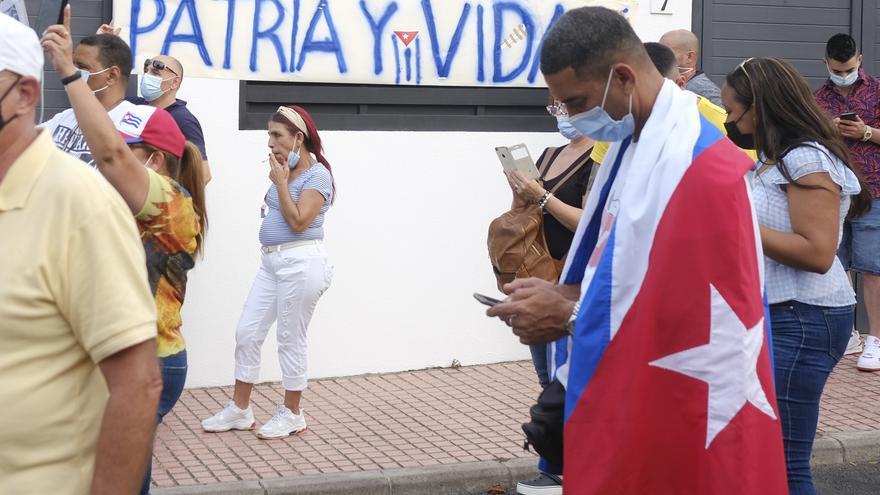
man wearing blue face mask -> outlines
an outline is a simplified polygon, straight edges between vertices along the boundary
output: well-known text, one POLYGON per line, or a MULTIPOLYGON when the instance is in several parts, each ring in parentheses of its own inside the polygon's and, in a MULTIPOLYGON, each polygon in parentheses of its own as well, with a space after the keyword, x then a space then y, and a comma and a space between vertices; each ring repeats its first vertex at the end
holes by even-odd
POLYGON ((565 105, 571 126, 590 139, 613 143, 589 193, 558 285, 537 278, 517 279, 502 288, 509 298, 489 309, 486 315, 502 319, 524 345, 551 343, 549 391, 563 387, 563 400, 537 400, 541 416, 533 414, 531 423, 556 436, 527 437, 546 461, 541 470, 562 475, 565 492, 586 495, 613 493, 782 493, 785 487, 781 432, 775 412, 767 336, 763 322, 761 247, 746 178, 755 163, 698 112, 696 95, 660 75, 628 21, 615 11, 601 7, 584 7, 567 11, 545 36, 539 65, 553 97, 565 105))
POLYGON ((182 131, 187 141, 192 142, 200 151, 202 155, 206 185, 211 178, 203 131, 200 122, 187 107, 187 102, 176 97, 182 83, 184 70, 178 59, 164 55, 159 55, 144 61, 144 72, 140 79, 139 89, 142 97, 129 99, 134 103, 141 105, 148 105, 164 109, 170 113, 182 131))
MULTIPOLYGON (((73 76, 83 78, 114 122, 118 123, 135 105, 125 100, 126 88, 132 68, 132 55, 129 47, 121 38, 107 34, 98 34, 84 38, 79 44, 74 53, 74 63, 79 71, 73 76)), ((90 150, 78 125, 77 119, 72 109, 67 109, 39 126, 48 129, 56 146, 63 151, 93 166, 94 162, 90 150)))
POLYGON ((874 197, 871 212, 845 223, 843 236, 838 254, 845 268, 860 273, 863 284, 863 295, 868 318, 867 337, 863 347, 859 333, 854 327, 846 354, 861 354, 856 367, 863 371, 880 371, 880 258, 877 253, 880 249, 880 129, 880 80, 867 74, 861 67, 863 55, 859 53, 854 39, 849 34, 837 34, 830 38, 826 46, 825 62, 829 72, 829 80, 814 93, 816 100, 838 127, 848 146, 856 171, 861 173, 861 178, 874 197))

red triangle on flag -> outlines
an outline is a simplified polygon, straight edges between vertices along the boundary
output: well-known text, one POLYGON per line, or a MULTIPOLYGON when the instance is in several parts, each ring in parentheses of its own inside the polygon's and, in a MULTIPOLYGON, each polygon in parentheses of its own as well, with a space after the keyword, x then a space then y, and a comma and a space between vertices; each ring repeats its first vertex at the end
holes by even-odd
POLYGON ((394 34, 403 42, 405 46, 409 46, 409 45, 418 35, 419 31, 394 31, 394 34))

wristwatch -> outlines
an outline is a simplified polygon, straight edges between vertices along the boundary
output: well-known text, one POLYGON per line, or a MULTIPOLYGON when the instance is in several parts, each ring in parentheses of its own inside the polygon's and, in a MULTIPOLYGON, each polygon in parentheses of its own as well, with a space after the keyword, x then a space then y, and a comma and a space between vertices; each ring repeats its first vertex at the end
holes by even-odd
POLYGON ((862 141, 865 142, 871 140, 872 136, 872 129, 870 126, 866 126, 866 128, 862 141))
POLYGON ((567 336, 573 336, 575 327, 575 324, 580 310, 581 302, 577 301, 574 306, 570 317, 568 321, 565 326, 565 332, 567 336))

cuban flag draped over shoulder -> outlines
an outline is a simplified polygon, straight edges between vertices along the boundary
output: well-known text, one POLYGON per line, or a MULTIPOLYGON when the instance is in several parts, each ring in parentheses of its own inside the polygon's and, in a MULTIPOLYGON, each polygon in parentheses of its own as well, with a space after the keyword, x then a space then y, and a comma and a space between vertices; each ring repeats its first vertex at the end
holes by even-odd
POLYGON ((553 355, 555 375, 566 387, 564 450, 564 489, 567 494, 787 494, 786 472, 771 363, 769 327, 763 297, 763 254, 746 176, 755 164, 698 113, 695 96, 666 81, 637 143, 626 140, 611 146, 590 194, 562 276, 564 284, 581 284, 582 302, 573 337, 555 343, 553 355))

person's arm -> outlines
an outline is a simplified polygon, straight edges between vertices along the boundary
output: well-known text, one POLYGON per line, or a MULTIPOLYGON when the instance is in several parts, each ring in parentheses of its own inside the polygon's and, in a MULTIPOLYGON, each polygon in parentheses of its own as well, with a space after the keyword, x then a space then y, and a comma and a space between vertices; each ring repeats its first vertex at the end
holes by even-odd
POLYGON ((296 233, 303 233, 317 216, 325 202, 324 195, 313 189, 304 189, 300 195, 299 202, 294 201, 289 191, 288 184, 290 169, 286 164, 280 164, 271 153, 269 159, 271 169, 270 177, 277 189, 279 201, 279 208, 286 222, 292 231, 296 233))
POLYGON ((487 316, 500 318, 513 328, 513 332, 523 344, 538 344, 551 342, 565 335, 565 327, 572 315, 574 306, 580 295, 580 287, 576 285, 559 285, 537 278, 517 279, 504 286, 504 292, 510 296, 502 302, 490 308, 487 312, 487 316))
POLYGON ((831 267, 836 255, 839 230, 840 187, 832 181, 828 173, 813 173, 797 179, 799 183, 806 186, 816 186, 816 188, 799 187, 791 184, 786 187, 792 228, 792 233, 783 232, 761 225, 760 230, 764 254, 782 264, 806 271, 817 273, 826 273, 831 267))
POLYGON ((204 180, 205 186, 209 183, 212 178, 211 170, 210 169, 209 163, 206 159, 202 162, 203 164, 204 180))
POLYGON ((156 340, 148 340, 114 354, 98 363, 108 388, 109 396, 104 412, 98 438, 91 494, 114 495, 124 493, 136 493, 141 485, 151 453, 156 421, 156 412, 163 384, 158 364, 156 340))
POLYGON ((203 161, 204 181, 206 186, 212 177, 208 161, 203 131, 197 118, 187 111, 182 118, 178 120, 178 116, 174 116, 178 124, 187 141, 189 141, 199 149, 203 161))
MULTIPOLYGON (((582 208, 573 207, 565 203, 554 196, 553 195, 545 206, 545 210, 549 213, 568 229, 573 232, 575 231, 579 222, 583 212, 582 208)), ((546 191, 536 180, 526 178, 523 174, 518 171, 513 171, 509 176, 514 186, 515 190, 519 189, 519 196, 528 201, 535 203, 540 201, 546 191)))
MULTIPOLYGON (((851 121, 839 118, 835 118, 834 121, 837 125, 841 135, 847 138, 859 141, 863 140, 868 125, 862 120, 861 116, 856 115, 856 121, 851 121)), ((880 130, 872 128, 872 134, 868 142, 875 144, 880 144, 880 130)))
MULTIPOLYGON (((118 132, 106 111, 94 95, 84 80, 78 79, 65 86, 66 91, 80 128, 88 144, 98 169, 121 195, 134 214, 141 210, 147 196, 149 184, 145 166, 135 156, 118 132)), ((55 25, 48 28, 41 42, 45 53, 51 61, 58 75, 63 79, 77 72, 72 59, 72 44, 70 32, 70 6, 64 11, 64 25, 55 25)))

